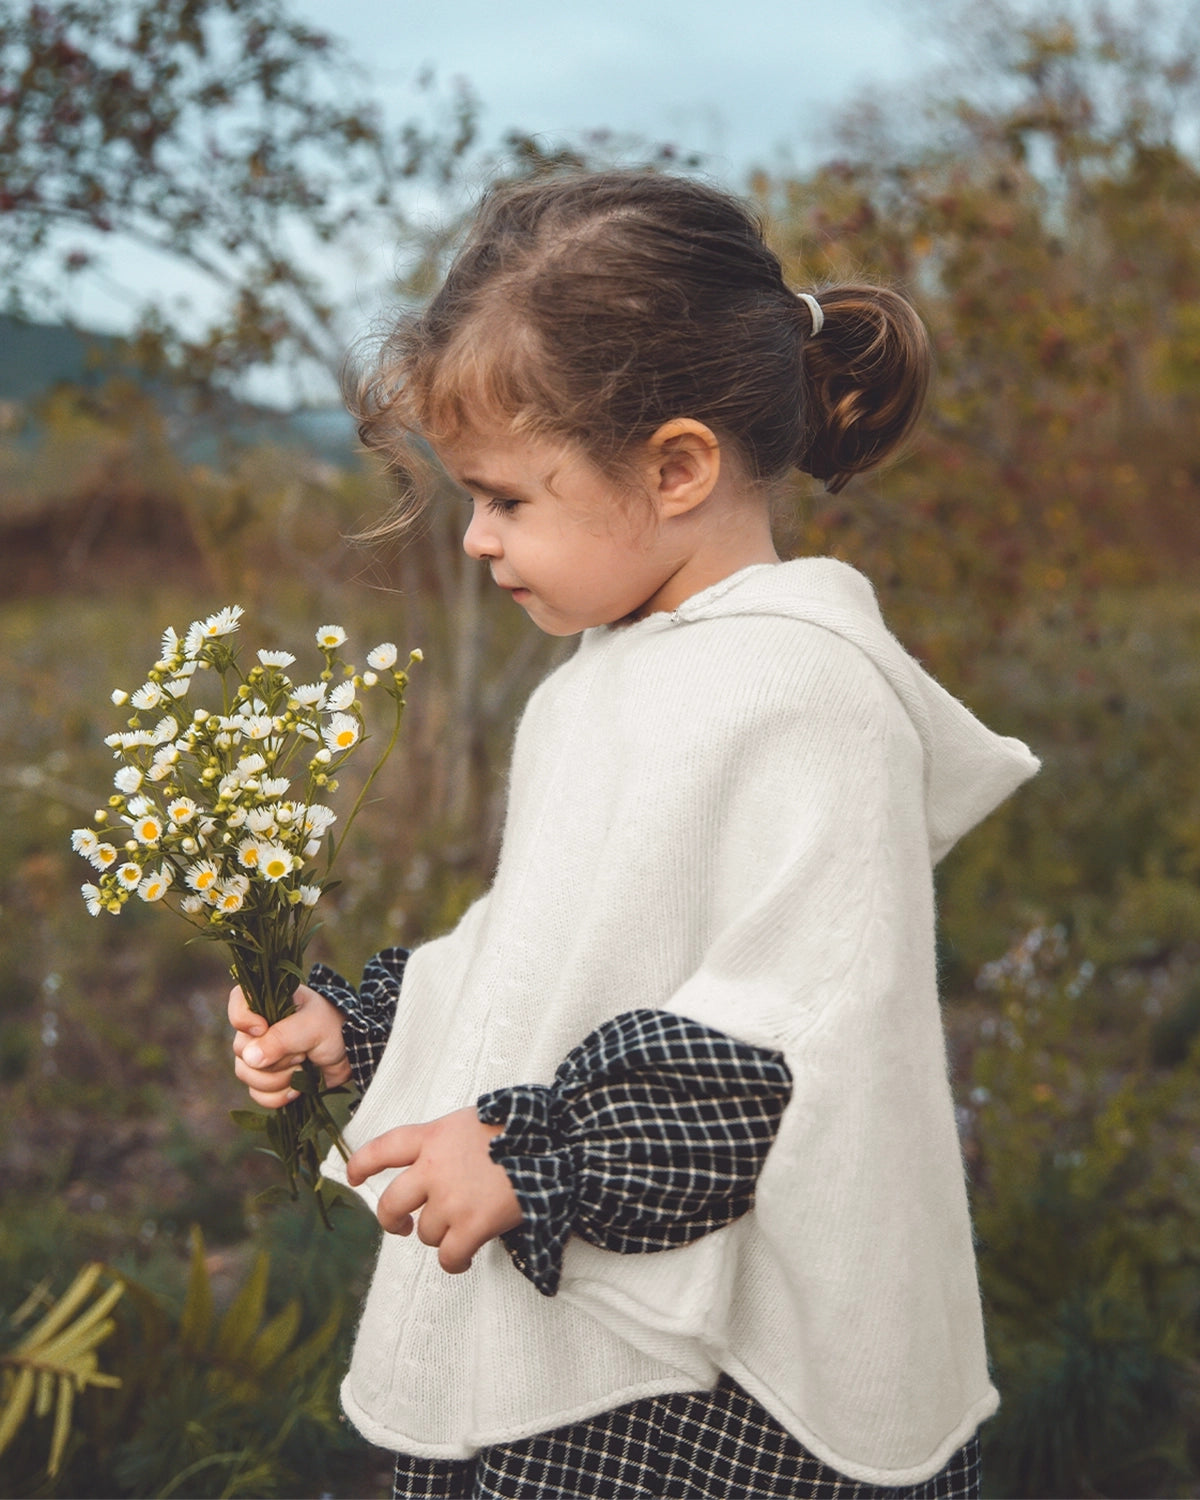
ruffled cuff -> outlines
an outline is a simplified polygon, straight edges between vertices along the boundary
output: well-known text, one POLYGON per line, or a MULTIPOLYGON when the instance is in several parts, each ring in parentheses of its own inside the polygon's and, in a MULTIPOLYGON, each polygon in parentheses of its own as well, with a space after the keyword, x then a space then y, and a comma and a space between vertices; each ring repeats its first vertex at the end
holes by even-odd
POLYGON ((357 989, 338 973, 322 963, 312 965, 307 983, 327 999, 345 1016, 343 1035, 353 1080, 360 1093, 365 1091, 378 1066, 394 1023, 408 950, 392 946, 372 956, 365 965, 362 980, 357 989))
POLYGON ((490 1144, 491 1157, 506 1168, 523 1211, 522 1223, 502 1238, 516 1266, 544 1295, 554 1295, 560 1279, 563 1250, 572 1231, 601 1248, 623 1253, 651 1253, 690 1242, 742 1216, 752 1205, 756 1181, 791 1094, 791 1075, 781 1053, 739 1042, 721 1032, 667 1012, 636 1009, 598 1027, 564 1059, 551 1086, 525 1085, 485 1093, 476 1104, 480 1120, 503 1128, 490 1144))
POLYGON ((552 1087, 529 1085, 494 1091, 480 1097, 476 1109, 482 1122, 504 1127, 489 1145, 491 1157, 505 1168, 524 1214, 521 1224, 501 1237, 515 1265, 544 1296, 555 1296, 560 1278, 563 1252, 576 1215, 579 1168, 563 1138, 565 1133, 562 1106, 552 1087))

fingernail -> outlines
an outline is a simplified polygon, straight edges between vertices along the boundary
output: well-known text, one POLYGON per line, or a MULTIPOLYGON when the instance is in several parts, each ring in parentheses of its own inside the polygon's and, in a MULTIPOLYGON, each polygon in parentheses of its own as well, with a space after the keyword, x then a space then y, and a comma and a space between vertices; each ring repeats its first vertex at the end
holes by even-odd
POLYGON ((261 1065, 264 1059, 264 1055, 261 1048, 255 1044, 252 1044, 245 1049, 243 1055, 244 1059, 251 1067, 257 1067, 261 1065))

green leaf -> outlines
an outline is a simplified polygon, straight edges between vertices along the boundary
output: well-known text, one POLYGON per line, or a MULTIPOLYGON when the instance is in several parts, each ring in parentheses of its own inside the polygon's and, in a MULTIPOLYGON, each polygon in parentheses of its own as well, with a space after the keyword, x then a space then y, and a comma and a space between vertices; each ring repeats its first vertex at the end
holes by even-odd
POLYGON ((268 1122, 266 1115, 258 1111, 243 1109, 235 1109, 230 1111, 230 1117, 239 1127, 256 1132, 266 1133, 268 1122))
POLYGON ((179 1339, 184 1348, 200 1354, 207 1348, 211 1331, 213 1312, 211 1285, 205 1264, 203 1236, 198 1226, 193 1226, 191 1233, 192 1252, 188 1286, 179 1329, 179 1339))
POLYGON ((264 1376, 288 1351, 294 1342, 300 1323, 300 1305, 297 1299, 292 1299, 256 1334, 248 1354, 248 1362, 257 1373, 264 1376))
POLYGON ((224 1315, 214 1345, 214 1355, 232 1361, 239 1359, 254 1337, 261 1322, 265 1305, 269 1264, 268 1256, 263 1252, 257 1256, 251 1271, 224 1315))
POLYGON ((28 1410, 34 1395, 36 1377, 33 1369, 27 1366, 19 1370, 0 1416, 0 1454, 4 1451, 14 1437, 28 1410))
MULTIPOLYGON (((291 1201, 294 1195, 290 1193, 286 1187, 281 1184, 273 1184, 255 1195, 254 1202, 268 1205, 291 1201)), ((273 1156, 275 1153, 265 1153, 273 1156)))

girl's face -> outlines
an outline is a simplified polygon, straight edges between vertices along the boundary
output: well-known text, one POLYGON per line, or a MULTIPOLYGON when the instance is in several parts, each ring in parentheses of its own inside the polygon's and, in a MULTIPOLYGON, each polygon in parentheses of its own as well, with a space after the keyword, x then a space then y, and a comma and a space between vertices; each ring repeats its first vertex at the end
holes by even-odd
POLYGON ((671 588, 688 556, 661 521, 650 493, 629 495, 592 464, 576 446, 510 435, 468 435, 436 449, 444 467, 471 497, 472 513, 463 544, 470 557, 488 562, 493 580, 549 635, 568 636, 597 625, 638 618, 658 610, 676 608, 690 592, 671 588))

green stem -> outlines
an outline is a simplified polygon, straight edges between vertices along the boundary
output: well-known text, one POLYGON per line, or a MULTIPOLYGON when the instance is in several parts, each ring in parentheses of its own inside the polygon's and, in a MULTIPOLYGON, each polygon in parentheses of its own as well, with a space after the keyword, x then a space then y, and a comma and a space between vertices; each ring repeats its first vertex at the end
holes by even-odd
POLYGON ((327 871, 332 867, 374 781, 394 749, 397 742, 406 703, 403 690, 398 689, 395 695, 396 712, 391 734, 385 748, 366 779, 344 825, 340 836, 335 844, 326 866, 327 871))

